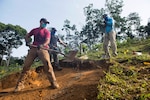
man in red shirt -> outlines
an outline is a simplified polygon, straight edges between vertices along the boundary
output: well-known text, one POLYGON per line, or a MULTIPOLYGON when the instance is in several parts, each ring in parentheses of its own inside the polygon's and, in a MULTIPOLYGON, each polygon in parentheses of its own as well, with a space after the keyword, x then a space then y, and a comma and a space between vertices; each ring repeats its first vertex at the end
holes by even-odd
POLYGON ((52 88, 57 89, 55 88, 59 88, 59 86, 56 80, 55 74, 54 73, 53 68, 51 64, 49 55, 48 50, 42 49, 43 48, 49 48, 48 44, 50 43, 50 36, 51 38, 50 32, 46 29, 46 25, 50 23, 45 18, 41 18, 40 23, 40 27, 32 29, 29 33, 25 36, 26 46, 30 46, 30 49, 26 58, 24 64, 23 70, 19 79, 16 86, 15 91, 16 92, 22 90, 24 88, 24 84, 26 76, 27 76, 27 72, 29 71, 30 67, 31 66, 33 62, 36 57, 40 57, 38 58, 43 62, 44 66, 44 71, 46 74, 50 83, 51 83, 52 88), (38 47, 36 48, 29 45, 31 36, 34 36, 33 46, 34 45, 38 47))

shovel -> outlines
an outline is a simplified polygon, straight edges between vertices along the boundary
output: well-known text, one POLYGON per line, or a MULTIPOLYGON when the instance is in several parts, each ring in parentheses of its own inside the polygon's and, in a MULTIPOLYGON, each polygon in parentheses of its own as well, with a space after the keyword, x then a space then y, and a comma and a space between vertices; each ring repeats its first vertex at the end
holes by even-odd
MULTIPOLYGON (((48 48, 41 47, 41 49, 43 49, 48 50, 48 51, 57 53, 62 55, 66 58, 65 59, 71 60, 70 61, 74 60, 75 57, 78 51, 79 50, 73 50, 69 51, 68 55, 66 55, 63 53, 57 50, 55 50, 48 48)), ((28 45, 31 47, 37 48, 38 46, 30 44, 28 45)))

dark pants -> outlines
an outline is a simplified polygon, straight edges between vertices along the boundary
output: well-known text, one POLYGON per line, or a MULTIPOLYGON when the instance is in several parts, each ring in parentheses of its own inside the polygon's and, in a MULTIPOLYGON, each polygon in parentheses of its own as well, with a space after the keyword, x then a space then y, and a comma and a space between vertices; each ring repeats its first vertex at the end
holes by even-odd
POLYGON ((58 54, 54 52, 51 52, 50 55, 50 61, 52 62, 53 59, 54 65, 56 67, 60 67, 59 63, 58 54))

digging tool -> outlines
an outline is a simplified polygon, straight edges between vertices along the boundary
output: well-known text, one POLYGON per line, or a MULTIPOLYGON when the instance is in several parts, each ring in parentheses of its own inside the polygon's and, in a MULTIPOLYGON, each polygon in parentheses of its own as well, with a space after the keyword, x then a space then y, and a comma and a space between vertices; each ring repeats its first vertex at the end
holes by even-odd
MULTIPOLYGON (((75 57, 78 51, 77 50, 73 50, 69 51, 68 55, 66 55, 63 53, 59 51, 48 48, 41 47, 41 49, 44 49, 49 51, 52 52, 58 53, 64 56, 66 60, 67 59, 68 59, 72 61, 75 57)), ((28 45, 31 47, 38 48, 38 46, 30 44, 28 45)))

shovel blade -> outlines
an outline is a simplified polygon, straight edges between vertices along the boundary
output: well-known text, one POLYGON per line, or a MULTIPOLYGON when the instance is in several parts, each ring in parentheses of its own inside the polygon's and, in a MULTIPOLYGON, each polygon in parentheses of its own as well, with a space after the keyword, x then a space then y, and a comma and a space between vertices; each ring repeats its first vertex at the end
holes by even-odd
POLYGON ((78 50, 71 50, 70 52, 69 50, 68 56, 67 54, 63 60, 65 62, 72 62, 75 58, 75 57, 78 52, 78 50))

